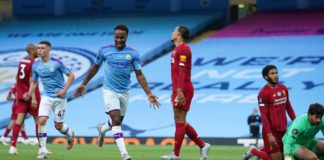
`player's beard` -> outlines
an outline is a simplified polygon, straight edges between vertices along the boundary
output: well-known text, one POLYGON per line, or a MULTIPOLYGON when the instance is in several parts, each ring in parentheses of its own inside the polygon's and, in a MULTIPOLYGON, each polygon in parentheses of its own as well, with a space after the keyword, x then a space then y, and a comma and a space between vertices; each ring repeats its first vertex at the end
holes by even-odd
POLYGON ((279 78, 276 82, 271 79, 268 79, 268 82, 272 85, 277 85, 279 80, 279 78))

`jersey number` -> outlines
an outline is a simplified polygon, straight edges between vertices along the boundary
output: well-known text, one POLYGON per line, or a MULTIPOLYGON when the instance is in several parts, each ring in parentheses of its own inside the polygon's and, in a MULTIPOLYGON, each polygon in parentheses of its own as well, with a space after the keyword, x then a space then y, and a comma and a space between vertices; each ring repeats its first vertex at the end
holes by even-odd
POLYGON ((24 70, 26 66, 25 64, 20 64, 20 73, 19 77, 20 79, 24 79, 25 77, 25 71, 24 70))
POLYGON ((61 118, 65 117, 64 116, 65 110, 60 110, 57 115, 58 116, 61 118))

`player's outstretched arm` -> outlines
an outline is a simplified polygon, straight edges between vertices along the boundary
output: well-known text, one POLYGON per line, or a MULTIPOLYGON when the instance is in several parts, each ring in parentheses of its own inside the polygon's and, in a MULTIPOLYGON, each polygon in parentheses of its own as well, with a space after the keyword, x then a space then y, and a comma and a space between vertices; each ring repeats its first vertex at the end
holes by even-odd
POLYGON ((160 105, 159 100, 158 102, 158 97, 153 94, 150 89, 148 85, 145 77, 141 70, 135 70, 136 77, 141 86, 147 95, 148 97, 148 99, 150 103, 150 107, 154 106, 153 107, 153 108, 157 107, 157 109, 160 105))
POLYGON ((28 92, 24 94, 23 98, 26 102, 27 101, 31 98, 32 94, 34 94, 35 91, 38 84, 38 81, 33 80, 30 85, 29 91, 28 92))
POLYGON ((86 86, 91 79, 95 76, 98 71, 100 67, 98 64, 93 64, 91 68, 89 70, 85 78, 82 82, 80 86, 78 87, 77 88, 74 93, 73 96, 75 97, 79 97, 84 95, 86 88, 86 86))
POLYGON ((68 75, 67 83, 66 84, 63 90, 58 91, 57 96, 63 98, 67 91, 70 87, 72 84, 75 78, 74 74, 73 72, 69 72, 68 75))

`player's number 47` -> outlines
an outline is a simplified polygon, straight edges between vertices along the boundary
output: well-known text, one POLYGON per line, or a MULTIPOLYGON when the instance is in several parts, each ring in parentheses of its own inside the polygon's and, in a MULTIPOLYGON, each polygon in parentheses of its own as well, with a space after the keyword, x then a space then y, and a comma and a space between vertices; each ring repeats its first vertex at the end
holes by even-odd
POLYGON ((60 110, 57 115, 58 116, 61 118, 65 117, 64 116, 65 110, 60 110))

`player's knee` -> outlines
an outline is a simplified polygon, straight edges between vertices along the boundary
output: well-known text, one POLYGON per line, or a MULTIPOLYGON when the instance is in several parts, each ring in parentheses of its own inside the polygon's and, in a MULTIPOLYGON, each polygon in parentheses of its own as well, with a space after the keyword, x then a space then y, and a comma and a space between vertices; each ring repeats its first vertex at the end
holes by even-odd
POLYGON ((55 127, 58 131, 62 130, 63 126, 63 123, 55 123, 55 127))
POLYGON ((120 126, 121 125, 121 121, 119 120, 112 120, 112 125, 115 126, 120 126))
POLYGON ((39 118, 38 123, 39 125, 43 125, 42 126, 46 124, 47 119, 45 118, 39 118))

